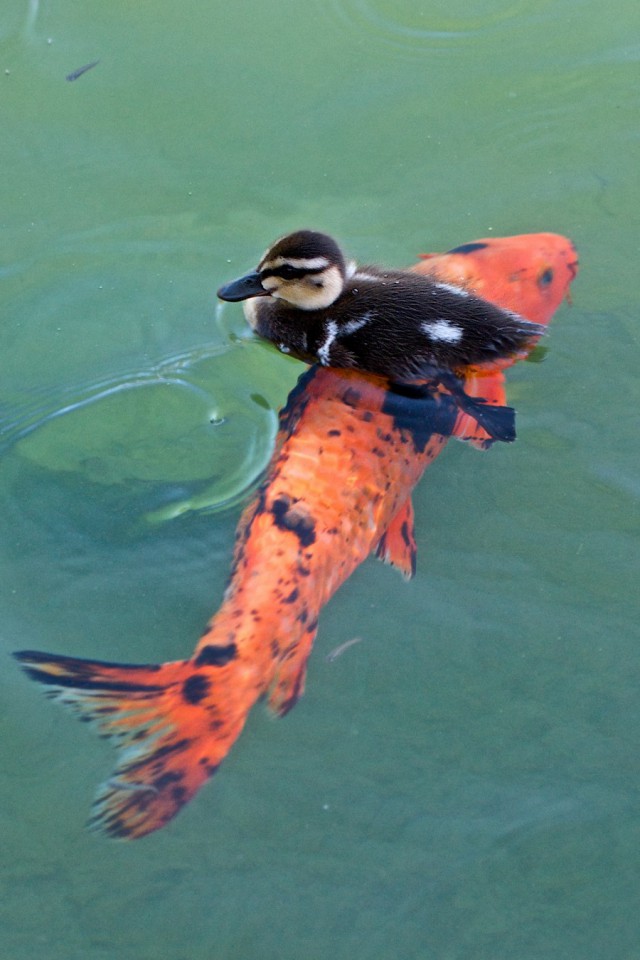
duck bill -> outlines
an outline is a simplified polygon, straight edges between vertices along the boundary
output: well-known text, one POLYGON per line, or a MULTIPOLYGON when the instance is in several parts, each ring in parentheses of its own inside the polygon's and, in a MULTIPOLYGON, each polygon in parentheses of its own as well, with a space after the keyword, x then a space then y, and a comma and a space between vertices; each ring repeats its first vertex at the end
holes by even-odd
POLYGON ((217 297, 225 301, 236 302, 257 296, 268 296, 269 292, 262 286, 258 272, 248 274, 229 283, 221 287, 217 292, 217 297))

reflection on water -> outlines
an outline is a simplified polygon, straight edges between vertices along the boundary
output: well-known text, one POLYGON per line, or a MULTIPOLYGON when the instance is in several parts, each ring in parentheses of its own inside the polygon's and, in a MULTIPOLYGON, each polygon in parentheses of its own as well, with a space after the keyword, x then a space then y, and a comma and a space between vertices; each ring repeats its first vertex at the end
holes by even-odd
POLYGON ((219 510, 234 505, 257 482, 269 459, 277 426, 277 412, 288 380, 293 383, 299 365, 282 365, 275 356, 271 376, 262 371, 264 351, 260 344, 238 343, 230 358, 224 348, 203 349, 165 358, 149 369, 131 371, 84 384, 32 391, 29 401, 4 411, 0 432, 0 455, 9 451, 41 469, 75 476, 102 486, 142 485, 149 489, 147 503, 161 505, 145 511, 146 522, 157 523, 194 510, 219 510))
POLYGON ((28 39, 32 38, 33 33, 38 15, 40 6, 40 0, 28 0, 27 14, 25 19, 24 32, 26 38, 28 39))
POLYGON ((49 388, 31 391, 31 402, 25 403, 3 415, 0 436, 1 449, 19 440, 57 418, 72 413, 99 401, 143 386, 162 384, 180 387, 192 392, 203 400, 211 403, 211 398, 201 388, 185 379, 182 374, 192 365, 193 357, 189 355, 167 358, 151 370, 125 373, 88 383, 69 386, 53 390, 49 388))
POLYGON ((437 0, 433 2, 416 4, 414 0, 330 0, 330 9, 333 15, 342 20, 349 29, 357 31, 361 41, 368 37, 418 53, 422 50, 455 44, 472 39, 478 33, 498 26, 512 19, 540 12, 551 0, 484 0, 471 4, 461 0, 437 0))

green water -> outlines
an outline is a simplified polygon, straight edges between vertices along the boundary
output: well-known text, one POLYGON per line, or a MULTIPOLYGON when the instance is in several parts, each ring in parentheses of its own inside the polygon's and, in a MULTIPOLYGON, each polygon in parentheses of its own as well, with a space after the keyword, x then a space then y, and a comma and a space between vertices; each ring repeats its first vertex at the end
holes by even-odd
POLYGON ((369 0, 110 3, 4 0, 0 14, 0 414, 2 418, 0 493, 0 838, 0 940, 6 960, 393 960, 636 960, 640 954, 638 512, 638 73, 638 0, 617 0, 612 7, 590 0, 369 0), (28 685, 7 654, 28 647, 112 660, 157 661, 185 657, 222 596, 239 508, 268 457, 278 409, 299 367, 248 339, 239 307, 216 308, 213 290, 251 265, 275 236, 300 225, 332 231, 359 259, 395 264, 481 236, 555 229, 574 238, 582 259, 573 305, 558 312, 546 362, 513 370, 511 397, 519 412, 519 443, 483 454, 454 443, 428 472, 416 495, 419 573, 410 585, 374 560, 360 568, 323 614, 305 698, 284 721, 273 722, 259 707, 219 775, 168 829, 134 845, 99 840, 82 829, 95 786, 111 770, 112 750, 28 685), (324 654, 355 635, 364 639, 331 664, 324 654), (100 63, 71 83, 64 76, 97 59, 100 63))

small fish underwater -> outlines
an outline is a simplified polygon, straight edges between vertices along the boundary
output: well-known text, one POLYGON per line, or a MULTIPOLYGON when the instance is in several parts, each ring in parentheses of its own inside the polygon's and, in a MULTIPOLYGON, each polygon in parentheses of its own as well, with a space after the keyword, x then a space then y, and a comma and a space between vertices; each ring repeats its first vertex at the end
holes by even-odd
MULTIPOLYGON (((416 389, 399 389, 383 376, 317 364, 304 372, 281 412, 278 437, 266 477, 239 521, 230 579, 221 604, 189 659, 160 664, 132 665, 80 659, 34 651, 14 654, 29 677, 43 684, 47 695, 71 708, 82 720, 94 722, 101 734, 112 739, 118 751, 116 768, 98 790, 88 826, 115 838, 132 839, 148 834, 170 821, 216 771, 241 732, 253 703, 265 696, 274 713, 285 715, 303 693, 308 661, 322 608, 355 568, 371 554, 396 567, 407 579, 414 575, 416 558, 411 493, 429 463, 437 457, 452 436, 483 449, 496 440, 453 386, 435 376, 416 389)), ((452 284, 544 328, 568 292, 577 271, 577 255, 570 240, 555 234, 544 233, 473 241, 443 254, 425 254, 412 270, 443 284, 452 284)), ((457 369, 465 397, 488 407, 505 407, 504 370, 523 353, 457 369)))

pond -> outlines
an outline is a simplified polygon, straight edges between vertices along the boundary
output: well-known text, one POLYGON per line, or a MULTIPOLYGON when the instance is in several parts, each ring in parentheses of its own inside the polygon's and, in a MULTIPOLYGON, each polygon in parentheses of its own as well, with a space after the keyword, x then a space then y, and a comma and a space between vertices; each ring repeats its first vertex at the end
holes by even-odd
POLYGON ((342 0, 76 4, 66 0, 5 0, 0 15, 0 240, 0 495, 1 797, 0 936, 9 960, 384 960, 395 957, 446 960, 633 960, 638 944, 640 661, 638 646, 639 521, 637 261, 640 157, 637 136, 638 9, 636 0, 617 0, 614 11, 592 0, 342 0), (108 661, 157 663, 186 657, 221 601, 231 562, 236 523, 271 455, 279 410, 304 367, 252 338, 239 306, 215 301, 218 286, 254 266, 272 239, 299 226, 328 231, 360 262, 407 266, 419 255, 484 237, 553 230, 573 238, 580 253, 580 275, 552 324, 543 364, 519 364, 509 375, 509 399, 518 411, 518 442, 482 452, 451 442, 415 491, 418 573, 410 583, 370 558, 323 610, 304 697, 286 719, 274 720, 259 704, 221 771, 166 829, 128 845, 97 837, 83 828, 96 786, 111 774, 113 748, 40 695, 9 656, 24 647, 108 661), (358 637, 334 660, 326 654, 358 637))

